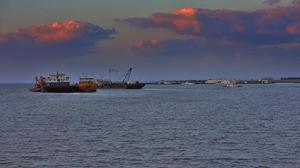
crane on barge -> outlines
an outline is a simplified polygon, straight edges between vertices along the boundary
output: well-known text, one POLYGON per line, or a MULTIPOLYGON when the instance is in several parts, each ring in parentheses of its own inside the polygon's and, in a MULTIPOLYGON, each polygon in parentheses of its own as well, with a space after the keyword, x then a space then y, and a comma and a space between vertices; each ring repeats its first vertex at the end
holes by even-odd
MULTIPOLYGON (((122 82, 103 81, 99 80, 98 81, 98 89, 141 89, 146 85, 143 83, 137 82, 133 83, 129 83, 130 79, 133 68, 130 67, 127 71, 122 82)), ((109 72, 112 72, 110 69, 109 72)))
POLYGON ((128 83, 129 82, 132 71, 132 68, 130 67, 127 72, 122 82, 123 83, 128 83))

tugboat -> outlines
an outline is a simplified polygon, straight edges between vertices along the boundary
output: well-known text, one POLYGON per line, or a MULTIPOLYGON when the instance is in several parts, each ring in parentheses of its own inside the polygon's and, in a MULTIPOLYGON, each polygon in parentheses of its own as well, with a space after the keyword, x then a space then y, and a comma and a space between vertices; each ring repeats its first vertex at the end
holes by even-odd
POLYGON ((40 76, 41 77, 36 77, 36 81, 34 86, 29 90, 32 92, 43 92, 62 93, 82 92, 96 92, 95 86, 97 85, 94 82, 94 86, 88 81, 80 81, 79 84, 74 84, 73 86, 70 82, 70 77, 67 76, 63 73, 58 73, 58 72, 55 74, 48 74, 50 75, 46 77, 40 76))
POLYGON ((138 82, 132 83, 130 83, 129 80, 132 72, 132 68, 129 68, 122 82, 116 82, 100 80, 97 81, 97 85, 98 89, 142 89, 145 85, 146 84, 138 82))

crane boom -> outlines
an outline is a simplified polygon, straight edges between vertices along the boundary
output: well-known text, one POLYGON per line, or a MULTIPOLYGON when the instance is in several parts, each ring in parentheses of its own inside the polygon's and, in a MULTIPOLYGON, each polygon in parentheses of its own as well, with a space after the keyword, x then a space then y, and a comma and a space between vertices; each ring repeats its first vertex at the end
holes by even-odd
POLYGON ((131 75, 132 69, 133 68, 129 68, 123 80, 123 83, 128 83, 131 75))

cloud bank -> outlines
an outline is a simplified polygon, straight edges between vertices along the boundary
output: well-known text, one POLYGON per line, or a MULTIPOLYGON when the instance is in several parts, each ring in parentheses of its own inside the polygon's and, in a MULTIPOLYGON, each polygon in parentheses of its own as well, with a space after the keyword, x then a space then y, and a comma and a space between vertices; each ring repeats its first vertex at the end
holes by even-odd
POLYGON ((0 52, 3 58, 19 60, 19 59, 28 60, 36 60, 41 59, 45 60, 70 58, 71 57, 78 57, 87 52, 90 48, 94 46, 97 41, 112 38, 112 35, 116 34, 116 30, 112 29, 106 29, 97 25, 90 23, 81 21, 70 20, 62 22, 55 22, 47 24, 35 25, 24 28, 20 28, 16 31, 11 33, 0 33, 0 52))
POLYGON ((256 74, 257 76, 269 74, 276 76, 284 74, 298 74, 299 70, 300 56, 299 58, 300 49, 300 45, 286 46, 287 45, 269 46, 258 47, 248 46, 241 46, 237 47, 237 45, 228 43, 203 40, 199 39, 167 39, 165 40, 153 40, 138 42, 132 49, 137 56, 154 60, 158 63, 165 63, 166 65, 171 62, 177 62, 176 67, 181 67, 184 62, 188 62, 185 68, 192 67, 198 67, 208 74, 212 72, 216 74, 223 74, 229 75, 231 73, 239 74, 240 76, 244 76, 256 74))
POLYGON ((223 9, 219 10, 192 8, 186 8, 180 9, 172 13, 155 13, 148 18, 138 17, 127 18, 122 21, 143 28, 163 28, 174 31, 179 34, 187 35, 191 35, 195 37, 202 37, 208 39, 217 39, 250 45, 268 45, 300 42, 300 6, 296 2, 295 5, 284 7, 278 7, 255 10, 256 11, 239 11, 223 9))
POLYGON ((79 42, 89 43, 93 43, 98 40, 103 39, 111 38, 112 33, 113 34, 117 32, 113 29, 105 29, 96 25, 90 24, 92 23, 70 20, 62 22, 56 22, 48 24, 36 25, 18 29, 16 32, 10 33, 0 33, 0 46, 9 43, 29 43, 27 42, 38 44, 57 44, 79 42))
POLYGON ((179 55, 186 55, 187 58, 189 54, 197 53, 201 53, 209 51, 214 50, 217 48, 219 50, 223 48, 229 48, 236 47, 236 45, 234 44, 229 43, 225 41, 211 41, 203 39, 179 39, 173 38, 175 39, 155 40, 157 39, 152 40, 148 40, 137 42, 137 43, 133 45, 132 50, 136 55, 151 56, 175 57, 179 55))

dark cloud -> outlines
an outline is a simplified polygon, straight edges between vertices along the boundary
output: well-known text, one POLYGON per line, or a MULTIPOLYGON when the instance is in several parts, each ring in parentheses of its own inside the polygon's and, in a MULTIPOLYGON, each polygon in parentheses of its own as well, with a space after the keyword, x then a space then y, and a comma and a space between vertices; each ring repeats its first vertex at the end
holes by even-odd
POLYGON ((175 39, 157 40, 153 39, 155 40, 149 40, 138 42, 137 43, 133 45, 132 50, 136 55, 147 56, 156 56, 171 57, 175 57, 179 55, 186 55, 186 56, 190 55, 194 53, 199 53, 212 50, 224 48, 226 47, 227 48, 235 46, 229 42, 225 41, 214 41, 202 39, 175 39))
POLYGON ((234 52, 239 51, 247 53, 253 53, 253 55, 278 55, 275 53, 282 53, 282 59, 286 59, 293 58, 293 59, 298 58, 297 60, 300 61, 300 57, 294 57, 300 53, 300 43, 278 44, 270 45, 252 46, 248 45, 244 45, 237 43, 232 43, 231 41, 199 39, 197 38, 193 38, 191 39, 181 39, 147 40, 138 42, 132 46, 132 50, 137 56, 166 57, 172 58, 183 55, 187 57, 196 53, 200 58, 202 53, 216 53, 222 57, 234 52))
POLYGON ((292 6, 261 9, 254 11, 249 11, 219 10, 189 8, 185 8, 178 10, 173 13, 156 13, 147 18, 142 18, 138 17, 123 19, 124 22, 144 28, 165 28, 176 32, 179 34, 192 35, 196 37, 201 37, 209 39, 217 39, 231 41, 237 43, 242 43, 252 45, 268 45, 285 43, 300 42, 300 8, 297 4, 292 6))
MULTIPOLYGON (((178 74, 187 71, 186 76, 190 75, 199 76, 210 78, 227 77, 247 78, 256 77, 271 76, 278 77, 288 75, 299 75, 300 67, 299 68, 300 60, 299 54, 300 52, 300 44, 277 45, 254 46, 235 44, 225 41, 214 41, 203 39, 194 38, 192 39, 176 39, 154 40, 144 41, 136 43, 132 48, 133 51, 138 58, 143 58, 148 60, 148 62, 156 62, 151 66, 155 67, 155 64, 162 65, 163 69, 170 69, 173 73, 178 74)), ((163 70, 157 74, 160 74, 164 72, 163 70)))
POLYGON ((90 23, 86 22, 76 21, 71 20, 63 22, 56 22, 48 24, 38 25, 18 29, 16 32, 10 33, 4 33, 0 34, 0 52, 2 56, 11 59, 24 60, 29 59, 33 60, 44 59, 62 59, 65 57, 76 57, 80 56, 86 52, 90 47, 94 46, 97 41, 112 38, 112 35, 117 32, 113 29, 106 29, 90 23))

